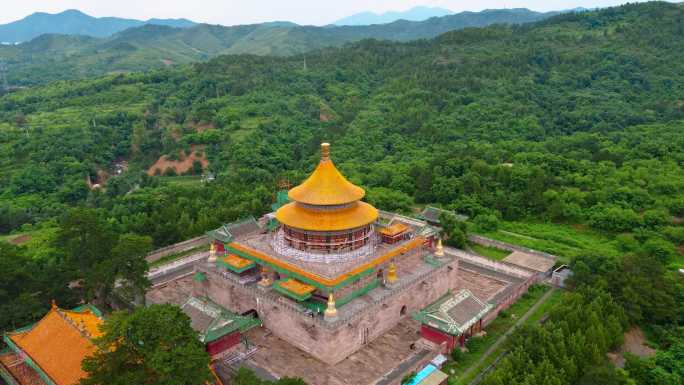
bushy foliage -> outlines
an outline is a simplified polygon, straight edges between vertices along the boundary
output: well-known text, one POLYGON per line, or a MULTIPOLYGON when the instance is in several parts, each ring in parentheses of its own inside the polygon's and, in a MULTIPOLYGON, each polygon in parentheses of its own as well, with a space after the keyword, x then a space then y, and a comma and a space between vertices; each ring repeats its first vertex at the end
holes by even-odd
MULTIPOLYGON (((414 203, 440 204, 473 217, 499 211, 502 219, 547 218, 558 221, 581 222, 609 232, 630 232, 643 228, 657 230, 669 224, 669 216, 683 213, 684 177, 681 166, 684 91, 674 85, 684 81, 678 67, 684 60, 680 28, 683 8, 665 3, 648 3, 559 17, 526 26, 500 26, 451 32, 434 40, 405 43, 366 41, 302 56, 279 58, 227 56, 193 66, 59 83, 20 91, 0 98, 0 227, 5 231, 54 217, 68 206, 85 204, 105 208, 123 230, 152 236, 155 245, 163 245, 206 231, 209 227, 250 214, 259 215, 267 209, 279 180, 300 181, 315 163, 318 142, 333 141, 333 157, 347 177, 367 188, 369 197, 381 207, 407 212, 414 203), (181 153, 205 153, 218 184, 158 184, 144 172, 161 155, 176 157, 181 153), (104 184, 104 193, 88 190, 87 179, 104 184), (183 219, 183 225, 171 229, 165 214, 183 219), (125 161, 129 171, 116 176, 116 166, 125 161)), ((188 172, 200 173, 198 164, 188 172)))
MULTIPOLYGON (((564 384, 583 383, 583 376, 588 369, 600 366, 605 362, 605 352, 620 345, 622 341, 622 334, 627 324, 627 320, 621 308, 606 293, 593 289, 565 295, 562 302, 552 311, 546 324, 542 326, 537 325, 524 327, 514 335, 511 342, 512 348, 506 357, 500 361, 495 370, 484 379, 483 384, 490 385, 499 385, 517 383, 544 384, 564 384)), ((614 368, 607 367, 608 372, 613 375, 614 368)))
POLYGON ((190 318, 176 306, 166 304, 139 308, 132 313, 118 312, 111 315, 103 324, 103 335, 95 340, 98 350, 94 355, 85 359, 82 366, 89 376, 81 380, 80 385, 118 385, 139 384, 162 385, 191 384, 201 384, 212 378, 209 369, 210 357, 191 326, 190 318))

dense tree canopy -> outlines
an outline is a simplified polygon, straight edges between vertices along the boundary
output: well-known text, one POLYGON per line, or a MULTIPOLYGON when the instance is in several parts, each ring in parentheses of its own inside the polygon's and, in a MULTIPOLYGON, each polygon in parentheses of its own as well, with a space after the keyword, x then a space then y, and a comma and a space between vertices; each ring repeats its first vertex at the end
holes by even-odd
MULTIPOLYGON (((0 230, 9 231, 56 216, 68 206, 85 204, 105 208, 122 231, 151 236, 155 245, 168 244, 245 215, 265 212, 280 180, 300 181, 313 165, 319 141, 333 141, 333 156, 347 176, 369 189, 368 198, 381 207, 408 212, 412 204, 433 203, 451 207, 474 217, 495 210, 504 219, 538 218, 586 224, 608 232, 659 229, 684 212, 683 140, 684 90, 676 85, 681 83, 683 7, 664 3, 649 3, 560 16, 533 25, 498 26, 447 33, 434 40, 403 43, 365 41, 342 48, 326 49, 302 56, 283 58, 228 56, 186 68, 111 76, 92 80, 56 83, 7 95, 0 100, 0 168, 0 230), (172 158, 193 151, 207 155, 210 169, 219 175, 214 184, 161 184, 143 172, 162 154, 172 158), (87 179, 105 184, 104 191, 88 189, 87 179), (114 168, 125 161, 129 171, 117 176, 114 168), (184 226, 171 226, 169 218, 177 218, 184 226)), ((199 173, 197 164, 187 172, 199 173)))
POLYGON ((190 318, 174 305, 153 305, 139 308, 131 314, 120 312, 112 314, 106 321, 103 327, 104 335, 96 340, 98 351, 95 355, 84 360, 83 366, 89 377, 82 380, 80 385, 128 385, 132 384, 151 385, 194 385, 201 384, 210 379, 209 363, 211 359, 190 324, 190 318))

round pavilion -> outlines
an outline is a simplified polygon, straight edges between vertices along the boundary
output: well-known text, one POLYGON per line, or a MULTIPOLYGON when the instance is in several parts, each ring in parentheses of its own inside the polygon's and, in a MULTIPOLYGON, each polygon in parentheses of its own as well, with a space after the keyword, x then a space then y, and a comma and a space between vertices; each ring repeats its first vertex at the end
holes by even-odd
POLYGON ((371 205, 361 201, 365 194, 364 190, 348 181, 337 169, 330 158, 330 145, 324 142, 321 146, 321 160, 312 174, 301 184, 293 188, 287 193, 291 201, 276 211, 276 219, 283 225, 278 236, 285 246, 297 250, 317 254, 344 253, 353 251, 372 244, 374 233, 373 224, 378 216, 378 210, 371 205))

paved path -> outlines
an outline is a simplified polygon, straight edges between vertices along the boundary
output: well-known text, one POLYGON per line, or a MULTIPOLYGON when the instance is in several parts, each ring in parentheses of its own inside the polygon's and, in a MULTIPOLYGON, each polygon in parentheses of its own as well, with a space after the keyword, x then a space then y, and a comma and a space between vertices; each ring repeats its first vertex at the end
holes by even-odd
POLYGON ((478 361, 473 364, 462 374, 461 378, 467 377, 470 373, 481 365, 487 358, 489 356, 501 346, 511 334, 535 312, 557 289, 552 287, 521 317, 491 346, 488 348, 478 361))
POLYGON ((407 373, 409 369, 413 367, 421 360, 422 360, 432 352, 428 350, 424 349, 402 362, 381 378, 374 383, 374 385, 387 385, 393 383, 401 376, 407 373))

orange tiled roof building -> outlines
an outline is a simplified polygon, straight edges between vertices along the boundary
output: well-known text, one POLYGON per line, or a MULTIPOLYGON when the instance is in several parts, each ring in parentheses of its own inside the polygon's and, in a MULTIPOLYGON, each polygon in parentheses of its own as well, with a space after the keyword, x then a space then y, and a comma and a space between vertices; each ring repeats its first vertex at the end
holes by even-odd
POLYGON ((9 384, 30 385, 42 384, 53 385, 70 385, 77 384, 86 374, 81 367, 82 360, 95 352, 96 348, 92 340, 101 335, 100 326, 103 322, 102 315, 98 309, 91 305, 85 305, 72 310, 59 309, 53 302, 52 308, 42 319, 33 325, 5 334, 3 338, 10 351, 0 355, 0 374, 9 384))
POLYGON ((235 222, 209 232, 212 244, 207 263, 195 267, 206 279, 195 281, 194 295, 207 298, 236 314, 254 313, 270 331, 292 345, 329 364, 335 364, 383 334, 426 304, 457 288, 458 260, 447 255, 435 255, 438 230, 421 220, 379 210, 363 201, 365 190, 346 179, 334 164, 329 143, 322 143, 319 163, 307 179, 287 192, 279 192, 273 210, 258 220, 251 218, 235 222))

